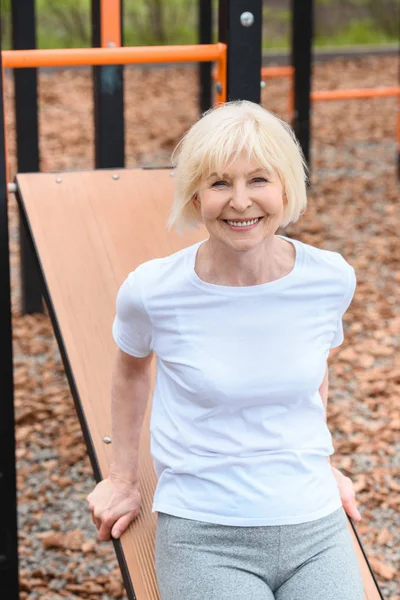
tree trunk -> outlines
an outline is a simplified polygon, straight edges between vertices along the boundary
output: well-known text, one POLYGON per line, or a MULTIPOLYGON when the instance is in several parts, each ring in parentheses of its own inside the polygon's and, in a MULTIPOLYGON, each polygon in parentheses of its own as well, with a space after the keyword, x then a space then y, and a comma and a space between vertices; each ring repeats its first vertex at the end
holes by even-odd
POLYGON ((163 0, 150 0, 149 5, 150 27, 153 32, 155 40, 157 44, 164 45, 166 42, 165 19, 164 18, 164 4, 163 0))

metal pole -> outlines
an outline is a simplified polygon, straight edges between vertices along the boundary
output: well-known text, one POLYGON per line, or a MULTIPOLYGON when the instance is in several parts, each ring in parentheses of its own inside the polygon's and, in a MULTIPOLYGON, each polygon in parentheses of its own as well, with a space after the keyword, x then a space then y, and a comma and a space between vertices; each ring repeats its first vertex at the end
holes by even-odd
MULTIPOLYGON (((38 119, 37 86, 37 69, 20 69, 14 71, 15 111, 17 146, 17 166, 18 172, 39 172, 39 142, 38 119)), ((22 314, 43 312, 43 306, 39 273, 28 240, 26 231, 21 224, 19 233, 21 273, 21 310, 22 314)), ((12 46, 14 50, 36 49, 35 4, 35 0, 12 0, 12 46)))
POLYGON ((294 130, 299 141, 309 167, 311 162, 310 151, 311 121, 310 123, 311 102, 310 100, 311 90, 312 68, 313 11, 313 0, 291 0, 292 4, 292 65, 294 69, 294 120, 293 124, 294 130))
MULTIPOLYGON (((125 167, 124 134, 124 100, 123 69, 122 65, 93 66, 94 100, 95 141, 95 168, 121 168, 125 167)), ((123 45, 123 0, 92 0, 92 47, 106 46, 111 47, 123 45), (104 12, 106 8, 119 14, 119 26, 117 31, 106 19, 104 12), (109 30, 105 31, 108 26, 109 30)))
POLYGON ((4 118, 4 109, 2 67, 2 61, 0 52, 0 275, 1 279, 0 290, 0 338, 2 359, 0 363, 0 379, 2 383, 0 428, 0 513, 2 517, 2 522, 0 526, 0 587, 2 596, 10 600, 19 600, 18 563, 17 502, 16 482, 14 405, 12 337, 11 301, 8 218, 7 199, 7 175, 4 118))
POLYGON ((220 0, 219 7, 219 41, 226 43, 228 48, 227 64, 227 100, 247 100, 259 103, 261 99, 260 86, 262 59, 262 0, 220 0))
MULTIPOLYGON (((198 14, 199 44, 211 44, 213 40, 213 27, 212 0, 198 0, 198 14)), ((212 63, 199 63, 199 104, 200 112, 202 113, 208 110, 212 105, 212 63)))
MULTIPOLYGON (((399 95, 397 106, 397 171, 398 179, 400 182, 400 97, 399 95)), ((400 45, 399 43, 398 58, 398 66, 399 86, 400 84, 400 45)), ((398 15, 398 19, 399 27, 400 29, 400 6, 399 8, 398 15)))

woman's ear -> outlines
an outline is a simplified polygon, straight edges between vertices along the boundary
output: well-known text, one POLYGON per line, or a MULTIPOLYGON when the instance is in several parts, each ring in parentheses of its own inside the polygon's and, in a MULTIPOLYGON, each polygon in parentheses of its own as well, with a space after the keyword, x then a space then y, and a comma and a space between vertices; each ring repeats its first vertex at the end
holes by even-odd
POLYGON ((201 207, 200 200, 197 193, 196 192, 193 196, 192 201, 196 211, 199 213, 201 212, 201 207))

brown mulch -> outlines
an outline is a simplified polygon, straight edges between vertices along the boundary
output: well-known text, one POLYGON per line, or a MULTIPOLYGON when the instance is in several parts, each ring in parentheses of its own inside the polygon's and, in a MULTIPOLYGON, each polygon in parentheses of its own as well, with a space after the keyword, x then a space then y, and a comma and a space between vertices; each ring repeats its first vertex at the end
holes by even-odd
MULTIPOLYGON (((385 599, 400 600, 398 581, 400 558, 400 309, 398 298, 400 279, 400 197, 396 171, 396 98, 315 103, 313 113, 312 179, 308 209, 300 221, 286 229, 286 234, 322 248, 338 251, 355 267, 358 283, 354 299, 345 317, 345 341, 331 360, 328 422, 336 450, 331 462, 353 480, 363 521, 356 527, 385 599)), ((14 333, 15 394, 20 540, 21 599, 100 599, 123 598, 122 580, 111 544, 97 544, 95 530, 88 513, 85 497, 95 484, 56 342, 47 315, 19 315, 20 290, 16 202, 10 197, 13 325, 14 333)), ((126 69, 126 138, 127 167, 146 164, 165 165, 176 142, 198 116, 196 70, 189 68, 126 69)), ((90 74, 85 71, 68 70, 40 75, 41 170, 85 169, 93 166, 92 96, 90 74)), ((398 63, 394 57, 339 60, 314 66, 314 89, 328 89, 398 85, 398 63)), ((263 104, 286 120, 288 81, 271 79, 263 91, 263 104)), ((6 77, 7 122, 10 177, 15 173, 15 143, 13 119, 12 80, 6 77)))

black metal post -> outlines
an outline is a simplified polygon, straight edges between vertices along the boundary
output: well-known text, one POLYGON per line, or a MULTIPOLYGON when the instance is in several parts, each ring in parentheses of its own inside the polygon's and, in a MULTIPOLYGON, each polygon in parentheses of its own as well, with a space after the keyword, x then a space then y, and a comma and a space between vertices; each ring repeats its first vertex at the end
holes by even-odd
MULTIPOLYGON (((398 179, 400 182, 400 141, 398 138, 397 143, 397 173, 398 179)), ((400 46, 399 44, 398 57, 398 67, 399 85, 400 87, 400 46)), ((400 107, 398 104, 397 115, 397 129, 399 132, 400 122, 399 123, 400 116, 400 107)), ((400 8, 399 10, 398 18, 400 21, 400 8)), ((400 103, 400 98, 398 98, 398 102, 400 103)))
POLYGON ((312 61, 313 19, 313 0, 291 0, 292 4, 292 64, 294 68, 294 119, 293 124, 294 130, 299 141, 309 167, 311 167, 310 147, 311 127, 310 117, 311 107, 310 93, 311 95, 312 61))
MULTIPOLYGON (((123 168, 125 164, 124 135, 124 100, 123 65, 108 65, 99 67, 93 67, 94 105, 95 137, 95 168, 109 168, 118 167, 123 168)), ((101 47, 101 0, 92 0, 91 6, 92 12, 92 47, 101 47)), ((121 45, 123 45, 123 1, 120 0, 121 30, 121 45)))
MULTIPOLYGON (((212 0, 198 0, 198 24, 199 34, 198 36, 200 44, 211 44, 213 41, 213 25, 212 0)), ((199 104, 200 112, 202 113, 208 110, 212 105, 212 63, 208 62, 201 62, 199 65, 199 104)))
POLYGON ((227 100, 247 100, 260 103, 261 97, 260 89, 262 56, 262 0, 219 0, 219 41, 227 44, 227 100))
MULTIPOLYGON (((37 69, 14 69, 15 109, 17 148, 17 164, 18 172, 39 172, 39 143, 37 89, 37 69)), ((20 247, 21 281, 21 314, 43 312, 43 308, 40 279, 36 264, 27 240, 27 233, 21 224, 19 233, 20 247)), ((31 49, 36 49, 35 4, 35 0, 12 0, 12 46, 14 50, 31 49)))
POLYGON ((1 279, 0 290, 0 338, 2 359, 0 363, 0 378, 2 383, 1 402, 0 435, 0 512, 2 519, 0 526, 0 587, 2 596, 10 600, 19 600, 18 561, 17 506, 14 419, 13 361, 12 346, 11 293, 10 276, 9 243, 7 197, 7 177, 4 120, 4 108, 1 52, 0 54, 0 275, 1 279))

